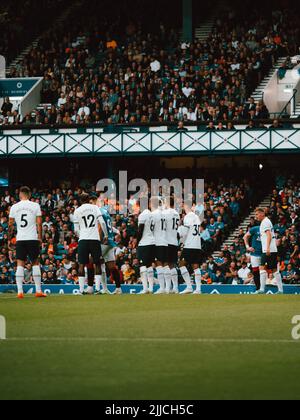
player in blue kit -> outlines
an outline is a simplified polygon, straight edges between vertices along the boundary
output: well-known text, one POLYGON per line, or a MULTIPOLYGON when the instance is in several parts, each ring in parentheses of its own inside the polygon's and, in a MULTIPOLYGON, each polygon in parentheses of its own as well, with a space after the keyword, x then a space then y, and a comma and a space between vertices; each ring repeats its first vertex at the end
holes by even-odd
MULTIPOLYGON (((121 283, 121 277, 115 261, 115 252, 117 245, 115 241, 115 235, 121 233, 113 227, 112 219, 108 210, 105 206, 101 206, 100 200, 97 205, 99 206, 105 223, 107 228, 107 241, 102 244, 102 253, 104 261, 102 265, 102 294, 108 294, 107 283, 107 278, 106 269, 110 272, 116 285, 116 289, 115 294, 122 294, 121 283)), ((96 292, 100 294, 100 284, 96 284, 96 292)))
POLYGON ((246 247, 248 253, 250 253, 252 270, 253 270, 254 279, 257 290, 260 290, 260 269, 262 257, 262 246, 260 230, 259 225, 254 227, 250 228, 246 235, 244 236, 244 240, 246 247))

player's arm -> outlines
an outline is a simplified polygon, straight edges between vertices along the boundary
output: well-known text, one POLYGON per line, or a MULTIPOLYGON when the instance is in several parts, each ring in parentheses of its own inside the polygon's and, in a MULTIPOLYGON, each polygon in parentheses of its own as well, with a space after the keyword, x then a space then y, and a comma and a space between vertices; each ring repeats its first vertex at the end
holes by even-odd
POLYGON ((74 214, 74 221, 73 219, 74 227, 74 232, 77 237, 80 237, 80 225, 76 212, 74 214))
POLYGON ((14 233, 15 219, 11 217, 9 219, 8 236, 8 247, 10 247, 11 240, 13 239, 14 233))
POLYGON ((272 234, 270 230, 268 230, 264 233, 266 233, 267 239, 267 252, 266 250, 267 255, 270 255, 271 253, 270 249, 271 247, 272 238, 272 234))
POLYGON ((39 239, 40 243, 42 243, 43 237, 42 219, 42 218, 42 216, 38 216, 36 220, 37 225, 38 237, 38 241, 39 239))
POLYGON ((190 226, 184 225, 183 225, 179 228, 178 233, 180 238, 180 242, 184 245, 188 236, 190 230, 190 226))
POLYGON ((101 240, 103 243, 107 242, 108 237, 108 233, 107 226, 101 213, 98 217, 98 225, 99 233, 101 240))
POLYGON ((144 224, 139 224, 138 229, 138 231, 137 238, 139 244, 141 240, 142 240, 144 232, 145 226, 144 224))
POLYGON ((117 228, 113 227, 112 226, 112 230, 114 234, 119 235, 120 235, 120 232, 117 228))
POLYGON ((247 232, 244 237, 244 241, 247 251, 252 252, 254 252, 254 250, 250 245, 251 233, 249 232, 247 232))

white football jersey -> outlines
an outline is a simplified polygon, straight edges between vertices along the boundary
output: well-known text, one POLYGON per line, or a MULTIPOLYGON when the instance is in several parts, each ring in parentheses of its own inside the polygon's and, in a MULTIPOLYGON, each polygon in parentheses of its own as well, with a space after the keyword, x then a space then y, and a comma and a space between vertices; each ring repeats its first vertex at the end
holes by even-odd
POLYGON ((141 213, 138 219, 138 225, 144 225, 143 237, 142 238, 139 244, 139 246, 151 246, 155 245, 155 241, 153 232, 154 228, 153 222, 152 219, 152 214, 150 210, 146 210, 142 213, 141 213))
POLYGON ((75 231, 79 233, 79 241, 84 240, 95 240, 100 241, 99 229, 99 225, 103 226, 104 224, 102 214, 98 206, 90 204, 85 204, 75 210, 74 217, 75 231))
POLYGON ((158 209, 152 212, 153 226, 154 224, 154 231, 155 245, 158 247, 166 247, 168 246, 167 235, 167 227, 166 218, 162 209, 158 209))
POLYGON ((201 241, 200 232, 201 222, 200 217, 193 212, 191 212, 185 216, 183 226, 184 229, 180 230, 184 232, 184 248, 186 249, 201 250, 201 241))
POLYGON ((180 217, 178 212, 174 209, 171 208, 169 209, 164 210, 163 214, 166 220, 166 233, 168 245, 177 246, 178 246, 178 231, 180 224, 180 217))
POLYGON ((279 252, 277 247, 275 233, 273 225, 269 218, 266 217, 262 222, 260 228, 261 239, 263 251, 263 253, 267 253, 267 231, 271 231, 272 239, 271 243, 270 248, 271 253, 275 253, 279 252))
POLYGON ((12 206, 9 217, 15 219, 17 227, 17 241, 38 241, 37 218, 42 216, 40 205, 28 200, 24 200, 12 206))

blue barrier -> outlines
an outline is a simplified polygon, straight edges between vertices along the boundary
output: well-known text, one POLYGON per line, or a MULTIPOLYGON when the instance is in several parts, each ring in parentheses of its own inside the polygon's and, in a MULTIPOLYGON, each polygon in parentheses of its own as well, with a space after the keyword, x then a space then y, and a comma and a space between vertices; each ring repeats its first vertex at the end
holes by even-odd
MULTIPOLYGON (((202 290, 203 294, 220 295, 245 295, 254 294, 256 290, 254 286, 247 286, 241 285, 237 286, 229 285, 203 285, 202 290)), ((44 285, 43 288, 44 293, 56 295, 77 295, 79 292, 79 287, 74 285, 44 285)), ((142 285, 123 285, 122 290, 124 294, 139 294, 142 290, 142 285)), ((289 295, 300 295, 300 286, 284 286, 284 294, 289 295)), ((17 291, 15 285, 0 285, 0 293, 8 293, 17 291)), ((35 290, 34 286, 30 285, 24 285, 24 292, 27 294, 33 294, 35 290)), ((277 293, 277 287, 267 287, 267 294, 273 294, 277 293)), ((115 286, 109 284, 108 288, 111 293, 115 290, 115 286)), ((180 286, 180 291, 184 290, 186 286, 180 286)), ((157 290, 158 286, 154 289, 157 290)))

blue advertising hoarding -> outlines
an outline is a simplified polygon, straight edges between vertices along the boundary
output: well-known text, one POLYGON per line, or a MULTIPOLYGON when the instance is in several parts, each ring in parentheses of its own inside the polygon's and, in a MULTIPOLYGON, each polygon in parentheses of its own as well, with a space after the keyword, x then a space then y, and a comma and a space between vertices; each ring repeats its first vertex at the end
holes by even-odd
MULTIPOLYGON (((220 295, 249 295, 254 294, 256 290, 254 286, 247 286, 239 285, 241 286, 223 285, 203 285, 202 290, 203 294, 220 295)), ((79 291, 79 287, 75 285, 43 285, 43 291, 50 295, 78 295, 79 291)), ((124 294, 139 294, 142 290, 142 285, 123 285, 122 290, 124 294)), ((300 286, 284 286, 284 293, 287 295, 300 295, 300 286)), ((16 292, 16 285, 0 285, 0 293, 12 293, 16 292)), ((29 295, 35 292, 34 285, 24 285, 24 292, 29 295)), ((275 287, 267 287, 267 294, 277 294, 277 288, 275 287)), ((115 290, 115 286, 109 284, 108 288, 111 293, 115 290)), ((184 290, 186 286, 180 286, 180 291, 184 290)), ((155 290, 159 289, 157 285, 155 290)))

